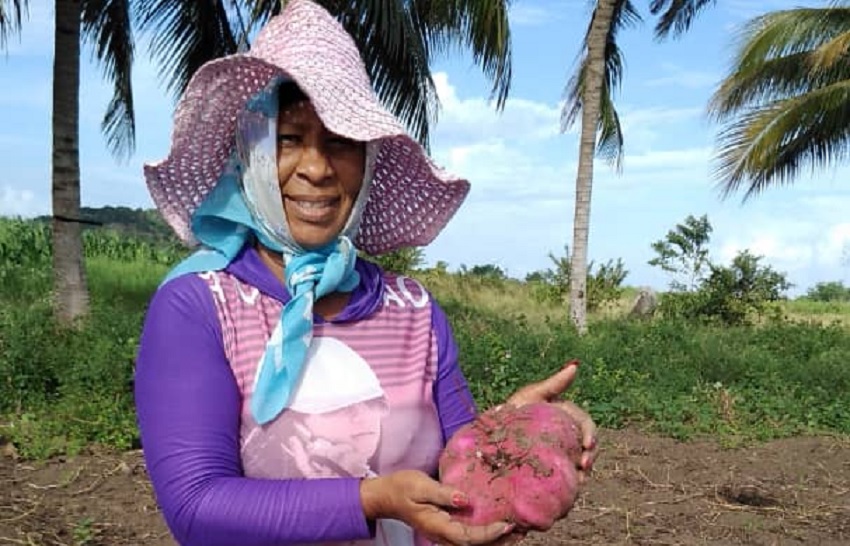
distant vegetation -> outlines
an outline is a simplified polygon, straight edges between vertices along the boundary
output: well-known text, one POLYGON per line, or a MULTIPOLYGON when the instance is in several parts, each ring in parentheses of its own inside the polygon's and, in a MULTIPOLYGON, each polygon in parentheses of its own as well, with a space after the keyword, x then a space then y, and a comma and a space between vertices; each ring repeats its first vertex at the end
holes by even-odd
MULTIPOLYGON (((648 320, 627 319, 637 290, 624 284, 625 270, 618 259, 593 269, 610 292, 596 304, 588 334, 579 337, 566 315, 564 271, 569 271, 564 257, 552 256, 552 268, 522 280, 509 278, 495 265, 477 265, 450 272, 445 262, 425 269, 420 249, 408 249, 376 260, 420 280, 436 297, 451 320, 461 351, 461 363, 478 403, 483 407, 497 403, 519 385, 550 373, 571 357, 582 359, 582 371, 572 394, 605 427, 635 426, 682 439, 709 434, 728 444, 805 433, 850 434, 850 303, 841 282, 814 286, 807 295, 792 301, 745 279, 766 278, 768 287, 781 288, 783 276, 748 258, 738 265, 715 266, 691 287, 660 294, 660 309, 648 320), (730 304, 735 312, 743 310, 746 320, 727 320, 730 304), (737 305, 737 295, 748 295, 737 305)), ((113 225, 86 230, 85 248, 93 311, 79 332, 57 327, 50 309, 50 262, 49 223, 0 219, 0 434, 11 440, 23 456, 40 458, 61 453, 72 453, 95 443, 122 450, 138 444, 132 395, 133 365, 147 301, 169 268, 186 254, 186 249, 146 227, 147 215, 133 212, 137 230, 113 225)))
MULTIPOLYGON (((83 228, 89 230, 102 228, 145 239, 176 243, 176 239, 171 230, 155 209, 148 209, 108 206, 99 208, 81 207, 81 218, 85 223, 83 228)), ((40 222, 50 222, 50 216, 40 216, 35 219, 40 222)))

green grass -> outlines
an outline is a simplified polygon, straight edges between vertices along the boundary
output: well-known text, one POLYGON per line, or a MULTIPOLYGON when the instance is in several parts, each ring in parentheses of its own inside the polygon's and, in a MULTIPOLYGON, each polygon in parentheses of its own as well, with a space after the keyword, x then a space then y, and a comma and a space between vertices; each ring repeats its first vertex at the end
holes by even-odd
POLYGON ((543 329, 513 317, 484 317, 477 310, 457 304, 449 306, 468 374, 478 399, 489 405, 503 399, 516 385, 543 377, 574 356, 584 362, 572 393, 604 427, 620 427, 631 424, 680 438, 702 435, 719 435, 731 438, 768 438, 815 432, 850 433, 850 368, 846 364, 850 355, 850 334, 845 328, 782 322, 756 327, 721 328, 691 325, 680 321, 628 322, 622 319, 597 322, 586 337, 580 338, 561 322, 543 329))
MULTIPOLYGON (((623 318, 632 296, 593 317, 589 335, 579 338, 566 323, 566 308, 536 303, 525 284, 430 273, 419 275, 447 312, 461 350, 461 364, 481 408, 500 402, 520 385, 547 376, 572 357, 582 360, 580 375, 570 395, 589 410, 601 427, 635 426, 680 439, 709 436, 729 444, 818 432, 850 436, 850 308, 799 302, 783 303, 786 318, 768 320, 757 326, 724 328, 667 320, 635 322, 623 318), (823 318, 841 316, 838 324, 823 318)), ((119 241, 120 251, 88 250, 87 268, 92 298, 92 313, 80 331, 66 331, 54 325, 50 310, 50 268, 48 251, 30 253, 25 260, 0 260, 0 435, 11 439, 23 456, 37 458, 79 451, 94 443, 123 450, 138 444, 132 395, 133 364, 146 303, 178 253, 158 257, 156 247, 135 251, 130 241, 119 241)), ((4 236, 0 223, 0 249, 13 247, 4 236)), ((12 235, 22 240, 28 236, 20 225, 12 235)))
POLYGON ((836 324, 850 328, 850 302, 844 301, 823 302, 804 299, 797 299, 792 301, 782 302, 781 306, 788 319, 800 322, 814 322, 824 324, 836 324))

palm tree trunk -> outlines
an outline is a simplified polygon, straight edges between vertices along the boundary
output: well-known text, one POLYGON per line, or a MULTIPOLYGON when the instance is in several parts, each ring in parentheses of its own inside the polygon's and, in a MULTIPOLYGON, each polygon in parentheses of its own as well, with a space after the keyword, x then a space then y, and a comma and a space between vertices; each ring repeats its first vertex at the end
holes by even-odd
POLYGON ((587 300, 587 265, 591 194, 593 178, 593 166, 596 150, 596 141, 605 66, 605 47, 618 0, 597 0, 587 39, 587 70, 583 94, 579 157, 576 182, 573 240, 571 261, 570 296, 570 317, 579 333, 584 334, 587 330, 586 318, 587 300))
POLYGON ((62 324, 69 325, 88 312, 89 301, 83 257, 81 226, 76 220, 80 219, 79 123, 80 34, 81 26, 81 0, 55 0, 55 25, 53 79, 52 130, 52 180, 53 236, 54 306, 56 317, 62 324))

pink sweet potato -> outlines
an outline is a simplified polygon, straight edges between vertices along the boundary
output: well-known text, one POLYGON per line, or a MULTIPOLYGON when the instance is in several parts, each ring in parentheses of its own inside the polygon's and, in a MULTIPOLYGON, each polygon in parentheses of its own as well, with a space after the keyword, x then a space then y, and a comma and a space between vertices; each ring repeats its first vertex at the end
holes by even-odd
POLYGON ((581 455, 580 441, 578 428, 566 412, 551 404, 539 403, 519 407, 505 406, 488 411, 455 433, 442 453, 439 463, 440 481, 466 492, 470 499, 470 507, 453 513, 457 520, 476 525, 504 521, 514 522, 518 530, 547 530, 558 520, 566 516, 575 502, 577 493, 577 464, 581 455))

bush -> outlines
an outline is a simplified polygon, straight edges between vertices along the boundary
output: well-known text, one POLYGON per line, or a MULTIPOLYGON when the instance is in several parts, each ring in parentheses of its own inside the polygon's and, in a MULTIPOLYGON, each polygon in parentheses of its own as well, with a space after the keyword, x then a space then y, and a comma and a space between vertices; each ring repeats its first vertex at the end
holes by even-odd
POLYGON ((818 283, 807 291, 805 298, 812 301, 823 302, 850 302, 850 287, 845 287, 843 283, 839 281, 825 282, 818 283))
POLYGON ((741 325, 751 322, 756 318, 765 316, 772 310, 777 313, 779 309, 771 308, 770 304, 783 299, 783 295, 791 286, 785 275, 759 263, 761 258, 753 255, 747 251, 743 251, 734 258, 730 266, 711 265, 711 272, 707 278, 703 280, 696 291, 688 292, 672 292, 662 295, 660 309, 665 316, 689 320, 699 320, 731 325, 741 325))
POLYGON ((376 256, 372 256, 361 253, 361 257, 379 264, 384 270, 396 273, 402 275, 409 275, 419 269, 424 262, 424 253, 422 249, 417 247, 406 247, 395 251, 376 256))
MULTIPOLYGON (((624 292, 623 284, 628 274, 622 259, 618 259, 597 265, 593 260, 588 264, 587 287, 587 310, 592 312, 620 299, 624 292)), ((532 286, 535 300, 539 303, 561 304, 565 305, 569 302, 571 270, 568 247, 565 247, 565 256, 557 257, 552 252, 548 254, 555 267, 546 270, 533 272, 526 276, 526 282, 532 286)))

